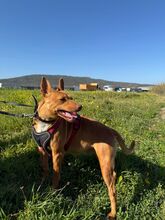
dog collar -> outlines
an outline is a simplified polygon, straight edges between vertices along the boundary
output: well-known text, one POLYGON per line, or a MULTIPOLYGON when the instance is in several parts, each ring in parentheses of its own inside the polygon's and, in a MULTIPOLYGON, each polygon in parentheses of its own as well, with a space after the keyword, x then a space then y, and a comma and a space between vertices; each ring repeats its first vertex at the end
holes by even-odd
MULTIPOLYGON (((41 118, 38 113, 38 111, 36 111, 34 115, 34 119, 35 118, 42 122, 47 123, 52 123, 57 121, 54 119, 50 120, 46 120, 41 118)), ((58 120, 58 119, 57 118, 57 120, 58 120)))

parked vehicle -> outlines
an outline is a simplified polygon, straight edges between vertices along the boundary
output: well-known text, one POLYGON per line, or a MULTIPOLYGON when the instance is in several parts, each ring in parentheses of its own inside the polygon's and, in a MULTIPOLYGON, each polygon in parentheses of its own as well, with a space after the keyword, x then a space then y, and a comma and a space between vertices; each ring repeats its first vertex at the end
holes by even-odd
POLYGON ((113 91, 114 89, 109 85, 104 85, 103 88, 104 91, 113 91))

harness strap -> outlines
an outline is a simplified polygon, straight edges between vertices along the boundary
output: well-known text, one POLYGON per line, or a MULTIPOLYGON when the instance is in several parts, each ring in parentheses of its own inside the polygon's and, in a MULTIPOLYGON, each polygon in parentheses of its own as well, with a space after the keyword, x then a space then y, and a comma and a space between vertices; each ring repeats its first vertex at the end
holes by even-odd
POLYGON ((47 132, 52 135, 53 134, 55 133, 59 126, 60 126, 61 118, 56 119, 58 120, 53 124, 53 126, 48 129, 47 132))
MULTIPOLYGON (((80 117, 78 117, 73 124, 72 132, 67 142, 64 146, 65 151, 67 151, 73 139, 77 132, 80 127, 80 117)), ((47 132, 51 135, 53 135, 57 130, 60 124, 60 120, 61 120, 59 117, 58 121, 56 121, 52 127, 47 130, 47 132)))
POLYGON ((80 118, 81 117, 77 118, 75 122, 73 123, 73 127, 72 132, 69 139, 65 145, 64 146, 65 151, 67 151, 69 147, 70 146, 72 141, 80 127, 80 118))

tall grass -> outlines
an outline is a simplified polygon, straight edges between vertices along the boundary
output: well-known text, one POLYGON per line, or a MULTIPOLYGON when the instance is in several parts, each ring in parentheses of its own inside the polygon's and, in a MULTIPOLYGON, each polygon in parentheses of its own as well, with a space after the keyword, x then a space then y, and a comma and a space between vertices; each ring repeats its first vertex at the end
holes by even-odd
MULTIPOLYGON (((109 210, 109 201, 106 187, 103 182, 97 158, 93 155, 80 155, 79 157, 69 155, 65 157, 62 167, 60 189, 57 191, 53 191, 50 186, 51 180, 51 174, 45 183, 41 183, 41 170, 39 162, 39 156, 36 150, 36 145, 31 137, 31 119, 21 119, 4 116, 0 116, 0 219, 37 220, 98 220, 103 219, 109 210)), ((99 92, 70 92, 75 99, 83 105, 82 114, 95 119, 119 131, 125 139, 128 145, 132 139, 136 139, 136 150, 134 155, 126 156, 120 151, 118 151, 116 161, 117 181, 116 185, 117 189, 117 206, 118 220, 123 219, 137 220, 148 219, 165 219, 165 149, 165 123, 159 117, 159 112, 162 107, 165 107, 164 99, 160 96, 152 94, 120 93, 97 91, 99 92)), ((39 91, 17 90, 0 90, 0 101, 2 99, 32 104, 33 102, 31 96, 33 92, 39 100, 39 91)), ((29 109, 8 106, 1 104, 0 109, 7 111, 18 112, 33 112, 29 109)))
POLYGON ((157 85, 152 88, 152 92, 157 94, 160 95, 165 95, 165 83, 164 83, 157 85))

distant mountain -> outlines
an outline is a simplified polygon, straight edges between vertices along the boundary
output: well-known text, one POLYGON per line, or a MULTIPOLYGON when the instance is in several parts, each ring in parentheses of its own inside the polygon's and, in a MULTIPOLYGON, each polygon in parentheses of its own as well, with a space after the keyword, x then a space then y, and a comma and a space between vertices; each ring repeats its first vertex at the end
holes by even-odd
POLYGON ((58 83, 59 78, 61 78, 61 76, 64 80, 66 88, 67 87, 79 86, 79 84, 88 83, 98 83, 98 84, 101 88, 105 85, 110 85, 113 87, 130 87, 147 86, 151 86, 148 84, 128 83, 126 82, 117 82, 99 79, 96 79, 88 77, 67 76, 65 75, 44 75, 37 74, 33 75, 30 75, 12 78, 6 79, 0 79, 0 84, 1 82, 3 87, 18 88, 39 88, 42 75, 43 76, 45 76, 51 83, 53 87, 56 87, 58 83))

